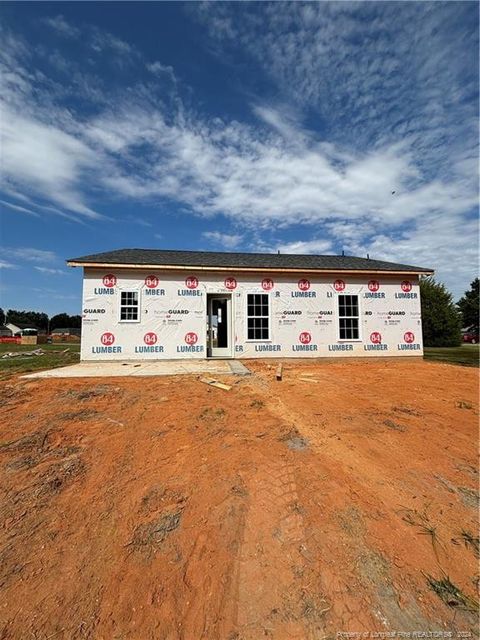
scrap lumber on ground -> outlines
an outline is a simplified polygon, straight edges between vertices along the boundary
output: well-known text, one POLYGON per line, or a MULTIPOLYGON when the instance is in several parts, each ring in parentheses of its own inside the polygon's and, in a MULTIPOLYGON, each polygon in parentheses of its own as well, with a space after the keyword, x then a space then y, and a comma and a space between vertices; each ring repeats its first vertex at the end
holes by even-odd
POLYGON ((216 381, 218 380, 207 378, 199 378, 200 382, 207 384, 214 387, 228 391, 232 388, 232 387, 223 383, 216 381))

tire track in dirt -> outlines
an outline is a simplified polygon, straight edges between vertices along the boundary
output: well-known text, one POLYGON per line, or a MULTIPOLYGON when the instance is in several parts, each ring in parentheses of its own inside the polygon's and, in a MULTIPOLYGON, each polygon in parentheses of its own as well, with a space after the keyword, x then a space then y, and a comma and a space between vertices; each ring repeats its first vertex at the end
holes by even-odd
POLYGON ((236 561, 236 592, 230 599, 237 602, 236 623, 233 638, 240 640, 256 640, 261 637, 290 640, 304 640, 318 637, 319 609, 308 601, 305 577, 307 560, 304 554, 306 549, 305 529, 290 455, 267 456, 257 457, 255 473, 244 478, 249 494, 248 507, 245 516, 245 523, 236 561))
MULTIPOLYGON (((362 476, 355 476, 345 459, 337 454, 331 456, 328 439, 332 432, 328 428, 319 432, 319 423, 314 414, 303 411, 303 407, 289 406, 284 400, 289 396, 273 392, 276 384, 264 379, 261 386, 267 400, 265 408, 287 424, 285 428, 296 434, 296 438, 311 441, 302 461, 296 468, 302 506, 308 507, 304 521, 308 540, 317 560, 323 557, 323 561, 317 563, 316 576, 322 591, 329 599, 332 608, 326 613, 325 627, 330 633, 371 629, 400 631, 419 629, 437 631, 444 628, 438 620, 427 618, 414 597, 421 595, 425 598, 425 589, 421 593, 410 575, 402 576, 402 589, 398 581, 398 572, 377 548, 371 544, 360 510, 357 518, 346 526, 338 521, 343 512, 341 505, 345 505, 347 515, 351 505, 359 504, 368 505, 370 518, 388 521, 389 517, 382 509, 383 487, 386 483, 379 466, 377 484, 382 484, 382 490, 363 481, 362 476), (329 563, 325 558, 337 558, 329 563), (344 549, 339 555, 339 544, 344 549)), ((328 424, 328 413, 322 410, 323 420, 322 425, 328 424)), ((345 449, 354 449, 347 442, 345 449)))

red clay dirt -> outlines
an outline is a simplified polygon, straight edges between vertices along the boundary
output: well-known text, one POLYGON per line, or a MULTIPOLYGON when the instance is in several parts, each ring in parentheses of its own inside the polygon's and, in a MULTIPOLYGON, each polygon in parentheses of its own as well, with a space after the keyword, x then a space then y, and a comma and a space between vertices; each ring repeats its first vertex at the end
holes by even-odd
POLYGON ((462 637, 476 637, 478 475, 476 462, 478 407, 476 370, 443 364, 401 361, 285 363, 282 383, 275 380, 276 363, 248 362, 254 376, 221 378, 233 386, 228 392, 205 385, 194 377, 40 380, 11 379, 1 390, 0 472, 1 476, 0 531, 0 639, 199 640, 316 640, 363 632, 465 632, 462 637))

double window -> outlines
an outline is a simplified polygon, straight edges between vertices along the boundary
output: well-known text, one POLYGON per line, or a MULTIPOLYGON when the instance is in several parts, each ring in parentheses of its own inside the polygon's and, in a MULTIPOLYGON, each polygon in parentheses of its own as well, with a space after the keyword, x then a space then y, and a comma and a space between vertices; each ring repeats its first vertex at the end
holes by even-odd
POLYGON ((270 334, 269 328, 270 324, 269 294, 247 294, 247 340, 269 340, 270 334))
POLYGON ((134 322, 139 320, 139 295, 138 291, 121 291, 120 306, 120 321, 129 321, 134 322))
POLYGON ((338 295, 339 336, 340 340, 359 340, 359 308, 358 295, 338 295))

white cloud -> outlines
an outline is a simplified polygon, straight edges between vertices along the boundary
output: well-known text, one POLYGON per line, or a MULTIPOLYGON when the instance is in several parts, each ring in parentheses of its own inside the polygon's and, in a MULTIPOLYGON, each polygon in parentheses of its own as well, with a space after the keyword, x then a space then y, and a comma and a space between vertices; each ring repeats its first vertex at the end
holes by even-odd
POLYGON ((447 148, 458 156, 463 149, 475 147, 477 140, 478 104, 474 97, 478 95, 478 15, 471 3, 445 3, 434 6, 428 3, 348 2, 311 3, 286 2, 253 4, 217 3, 196 3, 191 8, 217 45, 217 52, 222 61, 228 58, 224 51, 240 51, 277 86, 277 93, 289 104, 312 111, 329 140, 366 149, 408 138, 414 142, 417 159, 425 167, 434 166, 438 172, 451 164, 447 148))
POLYGON ((225 249, 233 249, 239 246, 240 243, 242 242, 243 236, 239 234, 231 234, 223 233, 216 231, 211 232, 206 232, 202 233, 202 236, 213 243, 225 249))
POLYGON ((46 267, 34 266, 34 270, 35 269, 41 273, 49 275, 65 275, 65 271, 64 271, 60 269, 50 268, 46 267))
POLYGON ((94 27, 90 29, 92 35, 90 45, 93 50, 100 53, 110 50, 116 55, 125 56, 134 54, 134 48, 128 43, 106 31, 94 27))
POLYGON ((8 202, 9 201, 1 200, 0 198, 0 203, 8 208, 22 213, 26 213, 30 215, 32 215, 36 217, 40 217, 38 213, 28 208, 8 202))
POLYGON ((332 251, 332 242, 329 240, 315 239, 317 240, 301 241, 297 241, 279 245, 278 249, 281 253, 292 254, 317 254, 319 255, 328 253, 332 251))
POLYGON ((142 227, 150 228, 154 225, 149 221, 137 215, 128 215, 124 220, 125 222, 138 225, 142 227))
POLYGON ((73 39, 81 36, 90 49, 98 53, 103 53, 110 51, 117 55, 124 56, 133 55, 135 52, 134 48, 128 43, 107 31, 90 25, 84 25, 80 28, 67 21, 63 15, 59 15, 44 19, 43 22, 61 36, 73 39))
POLYGON ((160 77, 163 75, 167 75, 171 80, 176 81, 176 78, 174 70, 172 66, 162 64, 162 62, 156 61, 152 63, 147 63, 146 68, 153 74, 160 77))
POLYGON ((6 257, 31 262, 47 263, 56 260, 56 256, 54 252, 48 250, 44 250, 28 247, 1 247, 1 253, 6 257))
POLYGON ((80 34, 80 30, 69 23, 66 20, 62 15, 58 15, 54 17, 46 18, 43 22, 47 25, 60 35, 65 37, 72 38, 77 38, 80 34))
POLYGON ((249 225, 269 225, 272 220, 281 225, 303 222, 310 223, 336 218, 357 219, 368 215, 391 224, 397 224, 442 210, 456 216, 476 204, 476 184, 471 173, 459 167, 458 175, 448 180, 426 180, 421 178, 409 143, 395 144, 366 153, 346 154, 331 144, 327 149, 311 135, 309 139, 299 135, 294 147, 281 137, 234 123, 191 123, 187 126, 168 124, 161 112, 134 109, 127 112, 104 114, 100 121, 91 123, 86 132, 89 137, 106 146, 108 151, 130 159, 135 148, 142 147, 143 158, 135 157, 136 172, 124 172, 119 165, 103 178, 105 187, 126 196, 141 200, 162 196, 179 200, 205 215, 224 213, 249 225))
POLYGON ((16 265, 0 259, 0 269, 6 269, 17 268, 17 265, 16 265))
POLYGON ((23 117, 4 105, 2 118, 0 124, 0 132, 2 140, 2 178, 21 188, 26 188, 33 193, 70 210, 90 218, 97 218, 101 216, 85 204, 77 186, 83 175, 96 166, 97 159, 93 151, 84 143, 68 133, 58 128, 33 119, 27 116, 23 117))
POLYGON ((290 109, 283 107, 275 107, 257 104, 253 106, 254 113, 265 123, 270 126, 281 135, 283 139, 291 144, 297 145, 305 142, 306 136, 303 131, 298 117, 295 116, 290 109))

